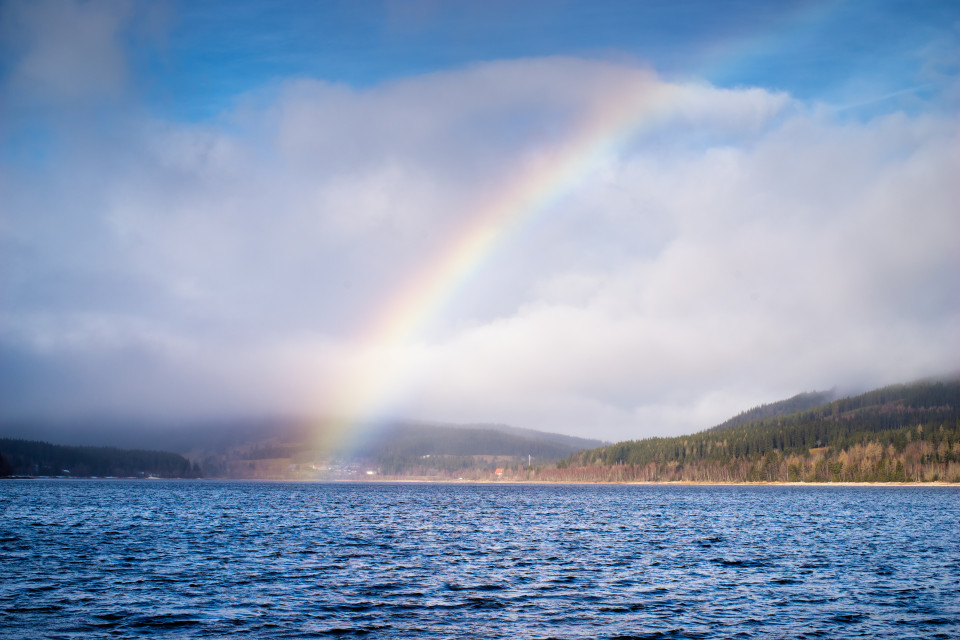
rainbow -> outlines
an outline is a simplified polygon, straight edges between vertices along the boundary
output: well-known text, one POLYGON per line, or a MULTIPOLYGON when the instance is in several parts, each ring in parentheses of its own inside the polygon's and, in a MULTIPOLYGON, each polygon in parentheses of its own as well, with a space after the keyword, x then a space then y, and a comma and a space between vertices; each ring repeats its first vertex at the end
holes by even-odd
POLYGON ((413 278, 389 300, 355 342, 361 354, 350 371, 346 371, 330 394, 319 429, 321 445, 333 451, 382 420, 397 397, 408 363, 404 354, 420 332, 470 276, 474 274, 501 243, 547 210, 620 145, 657 120, 675 100, 681 89, 660 81, 650 73, 637 71, 632 81, 594 107, 566 140, 499 189, 494 197, 463 217, 465 222, 445 245, 443 250, 426 262, 413 278))

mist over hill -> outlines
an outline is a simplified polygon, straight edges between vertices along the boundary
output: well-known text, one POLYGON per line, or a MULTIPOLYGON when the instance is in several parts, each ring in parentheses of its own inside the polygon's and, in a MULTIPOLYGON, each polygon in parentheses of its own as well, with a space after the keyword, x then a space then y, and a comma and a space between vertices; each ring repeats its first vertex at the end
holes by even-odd
POLYGON ((205 475, 212 477, 284 478, 293 479, 347 479, 378 477, 418 477, 438 479, 466 478, 471 479, 486 479, 494 476, 497 469, 517 469, 550 465, 578 451, 603 445, 601 441, 496 425, 448 425, 396 422, 369 434, 347 450, 333 453, 317 446, 306 430, 288 430, 279 436, 275 433, 259 441, 227 448, 198 451, 205 475))

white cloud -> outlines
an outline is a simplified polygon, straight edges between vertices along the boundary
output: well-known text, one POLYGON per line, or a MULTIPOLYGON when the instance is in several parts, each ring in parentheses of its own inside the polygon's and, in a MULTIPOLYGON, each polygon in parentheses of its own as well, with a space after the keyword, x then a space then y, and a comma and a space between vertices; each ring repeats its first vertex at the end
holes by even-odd
POLYGON ((470 422, 494 421, 612 439, 685 432, 712 425, 753 404, 812 389, 885 383, 954 368, 960 351, 960 302, 955 294, 960 252, 957 132, 953 118, 893 115, 864 122, 835 118, 829 111, 758 89, 722 90, 705 85, 669 85, 643 69, 559 58, 496 63, 400 81, 366 90, 303 80, 290 83, 272 97, 253 96, 221 121, 202 126, 146 121, 128 122, 129 136, 88 139, 71 152, 91 179, 69 181, 76 165, 51 165, 27 182, 4 180, 16 209, 3 214, 0 240, 8 265, 0 283, 9 294, 0 314, 0 344, 17 354, 3 375, 8 380, 34 360, 58 370, 71 401, 38 392, 3 399, 8 412, 40 411, 61 401, 70 407, 171 412, 310 411, 324 406, 346 371, 377 374, 376 351, 356 342, 390 297, 439 252, 487 199, 510 187, 533 158, 545 158, 598 107, 633 86, 673 96, 654 124, 625 137, 520 232, 502 240, 426 332, 400 348, 406 363, 386 385, 404 390, 395 407, 416 418, 470 422), (75 192, 68 198, 56 187, 69 182, 75 192))

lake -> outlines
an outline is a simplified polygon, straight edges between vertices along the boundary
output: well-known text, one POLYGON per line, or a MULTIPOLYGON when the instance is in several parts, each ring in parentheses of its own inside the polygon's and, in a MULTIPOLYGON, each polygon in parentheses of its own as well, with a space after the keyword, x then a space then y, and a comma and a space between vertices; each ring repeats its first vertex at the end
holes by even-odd
POLYGON ((105 480, 0 480, 0 637, 135 637, 596 638, 960 638, 960 487, 913 487, 428 484, 352 484, 105 480))

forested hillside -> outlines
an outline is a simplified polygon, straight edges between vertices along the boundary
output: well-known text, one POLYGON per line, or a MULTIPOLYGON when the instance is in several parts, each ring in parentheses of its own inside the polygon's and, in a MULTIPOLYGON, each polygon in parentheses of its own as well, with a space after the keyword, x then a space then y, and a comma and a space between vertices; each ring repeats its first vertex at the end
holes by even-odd
POLYGON ((580 452, 559 463, 556 469, 543 469, 538 476, 542 480, 589 481, 708 481, 712 482, 773 481, 817 482, 960 481, 960 379, 953 379, 887 387, 854 397, 846 398, 786 415, 734 423, 688 436, 631 441, 580 452))
POLYGON ((87 447, 55 445, 50 443, 16 439, 0 439, 0 474, 22 476, 103 477, 142 477, 187 478, 200 476, 199 468, 178 454, 164 451, 128 450, 109 447, 87 447))

